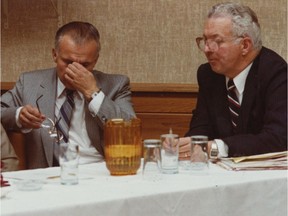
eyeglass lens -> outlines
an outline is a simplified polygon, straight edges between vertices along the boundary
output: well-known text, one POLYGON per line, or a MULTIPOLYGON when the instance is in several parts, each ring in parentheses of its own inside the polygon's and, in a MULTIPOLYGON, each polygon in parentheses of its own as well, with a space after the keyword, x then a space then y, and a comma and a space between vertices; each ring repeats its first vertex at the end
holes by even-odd
POLYGON ((204 38, 202 38, 197 41, 198 42, 198 46, 201 51, 205 51, 205 49, 206 46, 210 49, 208 50, 215 51, 218 49, 218 45, 217 42, 216 42, 212 40, 204 40, 204 38))

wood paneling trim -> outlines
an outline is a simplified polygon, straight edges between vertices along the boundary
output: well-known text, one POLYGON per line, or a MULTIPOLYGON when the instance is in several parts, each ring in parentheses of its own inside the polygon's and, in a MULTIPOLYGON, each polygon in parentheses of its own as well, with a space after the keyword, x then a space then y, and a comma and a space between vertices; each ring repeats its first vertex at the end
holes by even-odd
POLYGON ((196 94, 188 93, 187 94, 183 93, 166 93, 168 94, 158 93, 140 94, 133 92, 132 95, 132 102, 134 106, 134 108, 136 112, 148 113, 173 113, 190 114, 192 110, 192 108, 196 106, 197 96, 196 94))
POLYGON ((198 91, 198 85, 192 84, 182 84, 164 83, 131 83, 131 88, 132 92, 182 92, 197 93, 198 91))
POLYGON ((1 91, 6 91, 12 89, 15 84, 15 82, 1 82, 1 91))
MULTIPOLYGON (((193 93, 197 93, 198 91, 198 85, 192 84, 177 84, 155 83, 131 83, 131 91, 134 92, 180 92, 193 93)), ((8 91, 6 90, 12 89, 15 84, 15 82, 1 82, 1 90, 8 91)))

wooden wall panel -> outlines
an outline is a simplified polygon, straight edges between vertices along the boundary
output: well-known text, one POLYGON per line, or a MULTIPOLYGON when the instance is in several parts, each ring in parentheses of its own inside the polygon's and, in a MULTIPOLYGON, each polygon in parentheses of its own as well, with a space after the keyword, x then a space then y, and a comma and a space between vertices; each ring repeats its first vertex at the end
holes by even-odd
POLYGON ((142 138, 145 139, 159 139, 161 134, 165 134, 168 133, 170 128, 173 130, 173 133, 177 134, 182 137, 188 131, 191 118, 192 114, 177 114, 155 113, 137 113, 137 116, 141 119, 142 123, 142 138))

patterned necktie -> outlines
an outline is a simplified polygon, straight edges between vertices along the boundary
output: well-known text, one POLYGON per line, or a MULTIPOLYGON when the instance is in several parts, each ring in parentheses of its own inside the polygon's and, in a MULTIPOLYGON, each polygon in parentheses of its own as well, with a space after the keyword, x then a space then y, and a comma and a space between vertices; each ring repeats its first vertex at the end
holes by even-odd
POLYGON ((62 133, 64 141, 67 142, 68 142, 69 137, 69 133, 70 123, 74 106, 75 105, 73 95, 74 91, 66 89, 66 99, 62 106, 61 105, 60 111, 58 117, 60 120, 57 125, 57 129, 62 133))
POLYGON ((228 97, 229 107, 231 119, 231 120, 234 130, 237 126, 239 113, 240 113, 240 104, 238 100, 238 98, 235 91, 236 89, 236 87, 232 79, 229 79, 228 84, 228 97))

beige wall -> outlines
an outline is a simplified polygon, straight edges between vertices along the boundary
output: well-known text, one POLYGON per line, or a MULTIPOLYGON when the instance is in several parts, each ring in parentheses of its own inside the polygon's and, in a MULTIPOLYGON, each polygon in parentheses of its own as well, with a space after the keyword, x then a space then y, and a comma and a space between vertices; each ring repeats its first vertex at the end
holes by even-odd
MULTIPOLYGON (((199 64, 205 61, 204 56, 197 49, 194 38, 202 34, 202 24, 208 9, 214 4, 220 2, 215 0, 89 0, 1 0, 1 81, 6 82, 16 81, 21 72, 55 66, 51 57, 51 49, 53 45, 54 34, 58 27, 58 17, 52 3, 57 7, 57 3, 62 3, 61 18, 63 24, 73 20, 79 20, 91 22, 97 27, 101 35, 102 51, 96 68, 109 73, 120 73, 128 75, 132 82, 149 83, 196 83, 196 71, 199 64)), ((287 61, 287 0, 245 0, 239 1, 252 7, 258 15, 261 24, 264 45, 275 50, 287 61)))

